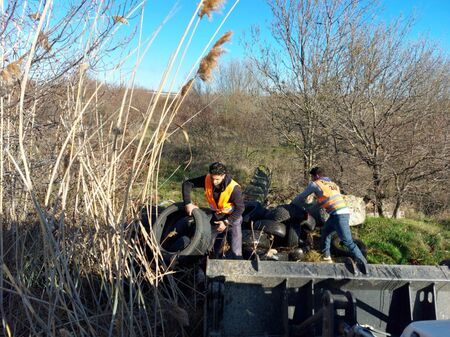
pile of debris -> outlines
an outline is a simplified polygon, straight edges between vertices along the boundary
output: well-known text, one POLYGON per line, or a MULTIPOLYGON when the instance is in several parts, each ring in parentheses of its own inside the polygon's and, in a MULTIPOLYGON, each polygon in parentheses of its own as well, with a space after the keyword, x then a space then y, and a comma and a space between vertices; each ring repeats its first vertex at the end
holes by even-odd
MULTIPOLYGON (((243 246, 243 258, 248 259, 273 260, 280 261, 302 261, 306 254, 314 248, 313 232, 316 226, 322 226, 327 217, 315 203, 305 204, 300 207, 292 204, 284 204, 273 207, 267 207, 267 198, 270 191, 272 173, 267 167, 259 166, 243 192, 245 207, 242 226, 243 246)), ((186 214, 183 203, 175 203, 167 207, 153 222, 152 230, 159 245, 162 255, 167 259, 172 261, 175 256, 179 259, 196 256, 204 256, 208 251, 211 235, 211 227, 210 222, 212 215, 210 210, 203 208, 195 209, 191 217, 186 214)), ((346 255, 346 249, 341 247, 339 239, 336 235, 332 241, 333 254, 346 255)), ((365 218, 365 214, 357 213, 353 218, 353 224, 362 223, 365 218)), ((221 254, 226 257, 228 246, 225 240, 221 254)), ((354 240, 364 253, 366 249, 362 241, 354 240)), ((142 222, 149 225, 148 221, 142 222)))

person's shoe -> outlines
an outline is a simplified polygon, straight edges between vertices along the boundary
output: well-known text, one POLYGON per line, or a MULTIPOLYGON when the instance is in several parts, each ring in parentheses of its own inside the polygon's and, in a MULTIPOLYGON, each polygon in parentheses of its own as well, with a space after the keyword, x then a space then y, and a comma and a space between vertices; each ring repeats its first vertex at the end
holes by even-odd
POLYGON ((331 257, 329 256, 323 256, 322 259, 323 262, 329 263, 333 263, 333 261, 331 257))
POLYGON ((359 274, 358 269, 357 269, 355 261, 351 258, 350 257, 346 257, 344 260, 344 263, 346 267, 352 274, 357 275, 359 274))
POLYGON ((359 258, 355 258, 356 263, 356 267, 362 272, 360 273, 367 274, 367 263, 360 259, 359 258))

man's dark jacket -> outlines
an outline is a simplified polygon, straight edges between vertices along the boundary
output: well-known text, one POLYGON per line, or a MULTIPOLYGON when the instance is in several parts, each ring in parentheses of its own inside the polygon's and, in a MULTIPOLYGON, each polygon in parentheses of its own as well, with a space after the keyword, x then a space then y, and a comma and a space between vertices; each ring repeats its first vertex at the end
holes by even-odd
MULTIPOLYGON (((229 200, 234 206, 234 211, 230 214, 226 214, 220 215, 214 214, 214 220, 222 220, 227 219, 231 223, 238 219, 243 214, 245 207, 241 190, 240 186, 236 185, 233 190, 229 200)), ((182 184, 182 192, 183 200, 185 205, 191 203, 191 192, 193 188, 205 188, 205 181, 206 175, 187 180, 182 184)), ((220 195, 225 189, 231 181, 232 179, 229 175, 225 175, 225 177, 221 184, 217 187, 213 185, 213 194, 214 200, 218 203, 220 195)))

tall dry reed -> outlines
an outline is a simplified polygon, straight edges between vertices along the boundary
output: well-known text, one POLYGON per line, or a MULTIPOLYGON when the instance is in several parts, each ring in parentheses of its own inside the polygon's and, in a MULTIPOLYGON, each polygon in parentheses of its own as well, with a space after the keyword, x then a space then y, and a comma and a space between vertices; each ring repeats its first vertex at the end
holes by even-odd
MULTIPOLYGON (((145 109, 136 111, 135 76, 144 57, 172 12, 149 38, 143 37, 143 3, 128 0, 126 8, 112 0, 94 2, 83 0, 68 8, 55 1, 47 0, 39 3, 13 2, 4 11, 12 16, 4 24, 1 47, 0 82, 0 252, 2 260, 0 271, 0 312, 2 319, 2 333, 6 336, 155 336, 186 335, 188 326, 191 331, 201 331, 196 305, 203 295, 194 288, 190 290, 196 301, 180 290, 172 268, 164 263, 150 228, 158 210, 154 196, 158 194, 159 169, 164 143, 173 133, 174 119, 197 77, 189 75, 175 96, 163 96, 163 90, 175 91, 179 71, 202 17, 220 8, 219 1, 200 1, 185 29, 167 66, 158 88, 149 98, 145 109), (113 72, 134 58, 135 64, 126 86, 119 91, 120 98, 109 96, 109 85, 96 80, 92 67, 100 66, 103 54, 115 47, 122 48, 130 39, 123 30, 131 26, 137 20, 138 42, 123 59, 118 60, 113 72), (147 205, 150 225, 140 221, 142 205, 147 205)), ((210 61, 204 76, 197 72, 201 79, 208 79, 228 37, 218 40, 207 57, 210 61)), ((214 40, 228 13, 220 24, 207 46, 214 40)), ((176 129, 189 136, 180 124, 176 129)), ((191 74, 198 66, 199 61, 192 66, 191 74)))

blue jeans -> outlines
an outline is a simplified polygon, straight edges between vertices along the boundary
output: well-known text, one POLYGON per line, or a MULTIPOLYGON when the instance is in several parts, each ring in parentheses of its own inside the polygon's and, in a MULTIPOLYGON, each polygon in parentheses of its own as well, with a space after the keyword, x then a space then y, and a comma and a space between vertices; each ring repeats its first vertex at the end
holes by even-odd
POLYGON ((211 239, 211 243, 210 250, 212 249, 217 257, 224 243, 224 235, 231 236, 230 240, 231 246, 231 253, 229 252, 226 257, 235 258, 242 258, 242 232, 241 225, 244 218, 240 217, 234 221, 228 224, 224 232, 219 232, 215 229, 217 225, 212 222, 215 220, 211 220, 212 224, 211 239))
POLYGON ((344 244, 354 257, 359 259, 366 263, 368 263, 358 247, 353 240, 350 229, 349 222, 350 214, 332 214, 328 219, 323 227, 321 231, 322 249, 322 253, 326 256, 330 256, 330 250, 331 240, 333 232, 337 232, 337 233, 343 244, 344 244))

